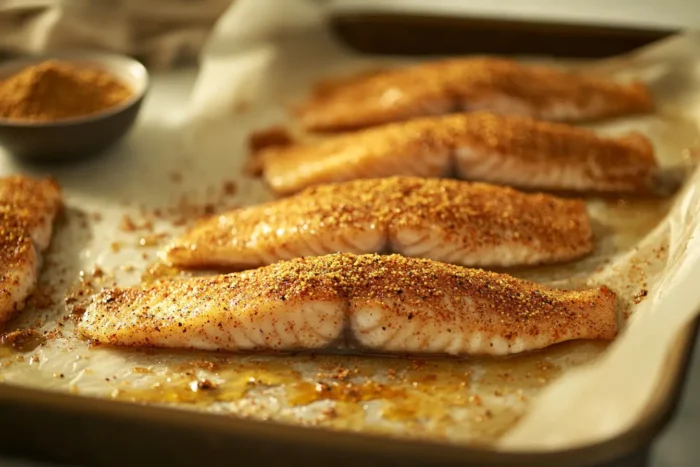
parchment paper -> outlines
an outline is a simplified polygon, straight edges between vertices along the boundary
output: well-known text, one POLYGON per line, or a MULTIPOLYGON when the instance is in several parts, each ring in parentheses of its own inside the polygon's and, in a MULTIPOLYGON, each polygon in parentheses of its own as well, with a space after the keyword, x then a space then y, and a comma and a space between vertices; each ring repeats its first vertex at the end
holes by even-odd
MULTIPOLYGON (((486 442, 505 449, 554 449, 608 437, 632 424, 649 399, 669 347, 700 304, 697 282, 700 172, 691 173, 682 191, 674 199, 651 201, 589 199, 596 237, 596 252, 583 260, 562 266, 507 271, 513 274, 559 286, 580 287, 607 284, 618 294, 624 333, 610 346, 587 342, 562 345, 544 352, 508 359, 437 360, 341 356, 306 356, 236 355, 92 348, 74 336, 71 316, 63 299, 82 279, 97 289, 106 284, 137 284, 150 265, 157 263, 156 250, 198 215, 263 201, 271 196, 260 182, 243 175, 247 138, 253 130, 287 121, 286 105, 303 96, 317 79, 368 67, 402 64, 406 59, 358 57, 339 46, 323 27, 324 13, 318 3, 299 0, 280 3, 273 0, 246 0, 237 2, 219 21, 204 54, 199 76, 190 72, 153 76, 153 87, 135 131, 123 145, 102 157, 60 167, 29 167, 1 154, 0 173, 54 174, 65 189, 66 208, 47 256, 40 289, 49 301, 33 300, 9 329, 33 328, 46 333, 43 344, 17 352, 0 347, 0 381, 80 394, 302 424, 453 442, 486 442)), ((631 56, 593 64, 573 64, 624 79, 635 75, 649 81, 661 106, 657 115, 610 122, 594 127, 601 132, 617 133, 636 128, 652 137, 661 164, 675 167, 691 156, 698 139, 700 80, 695 57, 700 57, 700 39, 691 33, 631 56)))

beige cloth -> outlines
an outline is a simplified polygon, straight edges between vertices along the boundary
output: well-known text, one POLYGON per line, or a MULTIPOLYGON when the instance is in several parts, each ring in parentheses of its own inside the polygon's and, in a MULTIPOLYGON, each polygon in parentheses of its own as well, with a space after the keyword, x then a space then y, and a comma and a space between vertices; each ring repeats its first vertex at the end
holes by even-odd
POLYGON ((165 67, 196 58, 217 18, 232 4, 230 0, 0 0, 0 51, 14 53, 39 53, 52 50, 95 48, 134 55, 153 67, 165 67))

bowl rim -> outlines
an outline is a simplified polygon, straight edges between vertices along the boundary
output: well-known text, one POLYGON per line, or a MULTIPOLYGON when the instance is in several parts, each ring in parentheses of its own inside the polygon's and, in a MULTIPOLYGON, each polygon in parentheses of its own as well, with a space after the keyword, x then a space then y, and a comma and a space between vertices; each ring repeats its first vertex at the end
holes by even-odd
POLYGON ((12 127, 21 128, 48 128, 76 126, 106 119, 122 112, 135 105, 144 98, 150 88, 151 82, 148 70, 140 61, 128 55, 103 51, 73 49, 28 55, 0 61, 0 71, 6 68, 15 67, 22 64, 28 66, 50 60, 57 60, 69 62, 74 61, 80 61, 100 66, 100 59, 114 59, 121 60, 135 66, 141 71, 143 78, 143 83, 140 90, 121 103, 98 112, 83 116, 74 117, 51 121, 42 121, 36 122, 11 119, 0 117, 0 126, 8 128, 12 127))

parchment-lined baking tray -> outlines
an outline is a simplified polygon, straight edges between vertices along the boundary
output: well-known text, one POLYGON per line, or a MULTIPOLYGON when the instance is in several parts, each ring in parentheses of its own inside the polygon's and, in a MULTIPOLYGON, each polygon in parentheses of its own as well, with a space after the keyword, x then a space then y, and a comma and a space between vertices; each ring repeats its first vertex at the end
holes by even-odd
MULTIPOLYGON (((347 461, 368 463, 401 459, 401 465, 413 465, 407 462, 412 461, 417 465, 463 464, 470 460, 476 465, 521 465, 525 462, 535 462, 539 465, 559 465, 564 459, 576 461, 581 460, 581 465, 594 465, 599 461, 612 459, 626 453, 633 447, 645 444, 661 426, 673 403, 671 393, 677 389, 682 371, 684 350, 689 346, 679 344, 678 355, 665 367, 671 371, 657 393, 659 403, 652 405, 637 429, 613 441, 601 444, 598 449, 550 453, 542 456, 500 453, 463 447, 371 438, 367 436, 345 433, 335 433, 318 430, 305 431, 300 428, 226 418, 204 417, 200 414, 174 413, 158 409, 119 405, 97 400, 69 399, 57 394, 43 394, 23 388, 18 391, 8 386, 0 386, 0 398, 7 394, 7 410, 2 413, 18 427, 36 423, 66 425, 66 415, 77 420, 73 430, 68 434, 71 438, 82 433, 92 442, 83 442, 66 448, 70 440, 62 440, 63 452, 78 456, 65 459, 78 459, 82 456, 100 456, 99 449, 85 446, 105 446, 100 436, 107 436, 115 446, 139 446, 132 451, 138 454, 140 459, 157 459, 169 453, 176 462, 197 459, 172 449, 175 444, 184 446, 189 438, 187 453, 195 454, 218 453, 219 458, 231 459, 247 453, 251 459, 294 465, 314 461, 347 461), (114 426, 114 431, 100 431, 94 424, 100 421, 100 426, 114 426), (149 430, 139 433, 134 425, 122 425, 137 422, 149 430), (32 417, 31 410, 37 416, 43 411, 43 422, 32 417), (200 436, 201 443, 192 442, 192 436, 200 436), (265 445, 265 452, 257 452, 261 445, 265 445), (155 433, 164 433, 157 440, 155 433), (56 418, 52 421, 51 413, 56 413, 56 418), (204 445, 208 446, 206 450, 198 451, 204 445), (168 428, 176 431, 168 433, 168 428)), ((7 441, 18 447, 38 444, 36 438, 19 440, 10 437, 7 441)), ((110 460, 120 464, 127 459, 116 459, 113 452, 110 460)), ((46 440, 48 446, 56 447, 58 442, 46 440)), ((175 166, 166 163, 162 170, 166 171, 175 166)), ((122 157, 134 157, 123 152, 122 157)), ((688 332, 680 342, 690 337, 688 332)))

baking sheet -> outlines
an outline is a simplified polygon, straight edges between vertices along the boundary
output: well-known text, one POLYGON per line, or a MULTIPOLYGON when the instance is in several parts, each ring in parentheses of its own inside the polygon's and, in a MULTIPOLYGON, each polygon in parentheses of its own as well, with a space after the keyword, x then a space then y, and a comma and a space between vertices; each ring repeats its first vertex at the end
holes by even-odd
MULTIPOLYGON (((220 21, 206 49, 200 73, 157 75, 138 127, 125 144, 100 158, 65 167, 26 167, 4 155, 0 160, 0 173, 53 173, 66 189, 66 209, 49 252, 39 294, 11 328, 34 328, 46 334, 40 346, 20 351, 0 347, 0 379, 4 382, 136 402, 165 403, 181 408, 296 423, 455 442, 488 443, 502 448, 554 449, 608 437, 633 423, 650 396, 669 345, 700 304, 700 291, 693 289, 700 247, 694 233, 698 229, 700 173, 692 173, 682 192, 673 200, 590 200, 598 244, 594 255, 565 266, 510 271, 516 275, 562 286, 579 287, 604 283, 619 293, 621 318, 630 325, 611 347, 589 342, 570 343, 522 357, 466 360, 297 355, 277 356, 92 349, 74 336, 71 312, 91 290, 115 283, 127 285, 173 273, 157 264, 156 250, 198 216, 270 199, 262 183, 243 175, 250 131, 286 121, 286 106, 305 94, 316 79, 370 67, 405 63, 405 59, 360 58, 341 48, 322 26, 323 12, 317 3, 290 0, 282 13, 276 0, 238 1, 220 21), (68 310, 64 297, 69 292, 68 310)), ((700 40, 691 33, 631 57, 592 64, 576 64, 624 78, 637 75, 650 82, 662 105, 657 115, 611 122, 595 128, 611 134, 637 128, 652 137, 662 164, 673 167, 692 157, 698 138, 700 84, 695 57, 700 57, 700 40)))

